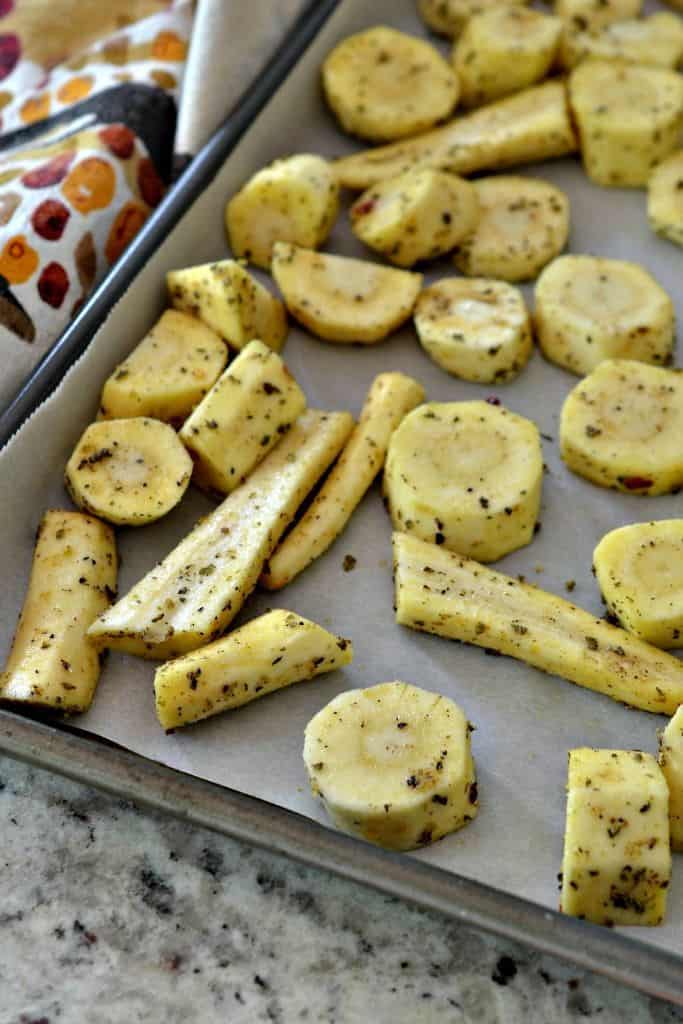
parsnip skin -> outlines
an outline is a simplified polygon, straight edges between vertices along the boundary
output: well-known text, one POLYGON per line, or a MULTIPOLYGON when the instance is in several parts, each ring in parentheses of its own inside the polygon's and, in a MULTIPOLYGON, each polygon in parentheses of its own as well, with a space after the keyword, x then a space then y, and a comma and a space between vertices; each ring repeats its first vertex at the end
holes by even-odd
POLYGON ((406 414, 424 399, 423 387, 410 377, 394 372, 379 375, 374 381, 367 395, 360 419, 334 468, 302 518, 294 527, 267 563, 260 581, 267 590, 281 589, 328 549, 345 528, 353 512, 383 466, 391 435, 406 414))
POLYGON ((671 841, 673 851, 683 852, 683 706, 680 706, 659 736, 659 763, 666 780, 669 791, 669 813, 671 841))
POLYGON ((307 680, 350 664, 354 655, 351 641, 332 634, 315 623, 291 611, 274 610, 252 620, 226 637, 177 659, 165 663, 156 670, 154 682, 157 716, 162 727, 168 731, 238 707, 295 683, 307 680))
POLYGON ((529 0, 418 0, 418 13, 428 27, 435 32, 450 38, 457 38, 471 17, 484 11, 499 7, 521 6, 529 0))
POLYGON ((590 58, 609 60, 619 60, 635 64, 672 69, 677 67, 683 54, 683 22, 674 14, 659 12, 648 17, 615 23, 598 29, 589 29, 576 26, 565 30, 558 60, 563 68, 570 70, 583 60, 590 58))
POLYGON ((271 554, 302 501, 339 452, 350 430, 352 419, 349 413, 328 413, 309 409, 245 482, 211 514, 199 521, 191 532, 121 600, 94 622, 87 634, 110 647, 160 661, 193 650, 216 639, 225 630, 255 586, 264 563, 271 554))
POLYGON ((95 518, 79 513, 61 510, 49 510, 43 517, 38 533, 28 589, 6 666, 0 677, 0 700, 48 708, 71 714, 87 710, 93 699, 100 673, 100 646, 89 641, 85 633, 96 617, 108 607, 115 594, 117 573, 117 556, 113 530, 95 518))
POLYGON ((568 28, 597 29, 609 24, 637 17, 641 11, 643 0, 555 0, 554 13, 565 21, 568 28))
POLYGON ((679 246, 683 246, 683 190, 679 186, 679 182, 683 180, 683 150, 677 150, 655 167, 648 181, 648 219, 652 231, 679 246))
POLYGON ((577 150, 578 144, 570 118, 564 82, 549 81, 483 107, 465 116, 458 117, 444 126, 409 140, 364 151, 336 161, 333 165, 339 184, 352 189, 363 190, 387 178, 401 174, 409 170, 431 167, 463 175, 488 169, 494 170, 566 155, 577 150))
POLYGON ((406 534, 396 533, 394 537, 394 564, 396 595, 396 621, 403 626, 495 650, 635 708, 661 714, 672 714, 683 701, 683 662, 556 596, 406 534))

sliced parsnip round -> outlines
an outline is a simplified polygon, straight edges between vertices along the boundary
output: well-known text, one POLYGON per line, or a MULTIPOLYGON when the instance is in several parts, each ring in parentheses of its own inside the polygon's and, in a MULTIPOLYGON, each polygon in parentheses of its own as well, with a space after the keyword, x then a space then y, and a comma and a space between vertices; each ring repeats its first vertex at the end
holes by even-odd
POLYGON ((683 376, 678 372, 659 368, 637 361, 616 359, 604 361, 571 391, 563 405, 560 422, 561 456, 572 471, 601 486, 641 495, 657 495, 676 491, 683 486, 683 376))
POLYGON ((420 343, 430 357, 441 367, 455 376, 478 383, 502 382, 515 376, 527 363, 533 346, 530 318, 522 294, 517 288, 503 282, 485 279, 450 278, 436 283, 422 292, 417 301, 414 318, 420 343))
POLYGON ((578 25, 565 29, 558 58, 562 67, 570 69, 588 57, 610 60, 621 60, 631 63, 672 69, 677 67, 683 53, 683 23, 678 16, 664 12, 659 12, 646 18, 618 22, 598 28, 583 28, 578 25))
POLYGON ((502 5, 491 8, 470 18, 456 44, 453 54, 453 64, 460 82, 462 104, 467 108, 491 102, 532 85, 545 77, 554 61, 562 30, 562 19, 522 7, 502 5))
POLYGON ((544 266, 562 250, 567 240, 569 229, 569 201, 564 192, 547 182, 540 179, 501 175, 480 179, 474 183, 480 203, 480 217, 474 232, 460 244, 455 253, 454 261, 459 270, 467 276, 496 278, 512 282, 522 281, 534 278, 544 266))
POLYGON ((491 562, 531 541, 540 505, 543 465, 539 433, 534 423, 503 408, 481 401, 443 403, 425 403, 406 416, 392 437, 385 466, 384 492, 394 528, 483 562, 491 562))
POLYGON ((620 21, 637 17, 640 13, 642 6, 642 0, 555 0, 554 13, 568 23, 569 27, 588 28, 597 29, 605 25, 620 21))
POLYGON ((179 502, 188 486, 192 472, 192 460, 170 425, 149 418, 140 418, 100 421, 92 424, 85 430, 67 464, 65 475, 66 486, 75 504, 80 508, 116 525, 140 526, 153 522, 165 515, 179 502))
POLYGON ((580 375, 588 374, 604 359, 623 358, 665 365, 671 356, 674 339, 674 309, 671 299, 651 275, 638 264, 620 260, 568 255, 556 259, 540 274, 535 291, 535 325, 539 345, 548 359, 580 375))
POLYGON ((350 210, 353 231, 360 240, 398 266, 408 267, 423 259, 432 259, 449 251, 475 229, 479 216, 479 203, 474 185, 462 178, 432 168, 407 173, 379 183, 362 194, 350 210))
POLYGON ((659 737, 660 744, 659 763, 666 780, 669 792, 669 811, 671 848, 675 851, 683 852, 683 704, 677 710, 659 737))
POLYGON ((648 217, 651 228, 657 234, 679 245, 683 245, 683 150, 678 150, 660 163, 653 171, 648 182, 648 217))
POLYGON ((342 692, 312 718, 306 727, 303 755, 313 794, 321 799, 335 826, 343 831, 389 849, 408 850, 427 845, 464 826, 477 815, 478 793, 470 740, 471 727, 461 709, 448 698, 400 681, 342 692))
POLYGON ((599 586, 608 608, 618 619, 625 629, 651 644, 666 649, 683 647, 683 518, 632 524, 610 531, 594 549, 593 564, 599 586))
POLYGON ((422 284, 422 275, 369 262, 302 249, 286 243, 276 243, 273 249, 272 271, 290 314, 317 336, 328 341, 370 343, 382 340, 410 316, 422 284))
POLYGON ((277 160, 254 175, 228 203, 225 212, 226 224, 230 245, 234 254, 266 269, 270 268, 273 244, 277 241, 286 241, 314 249, 319 247, 327 238, 337 217, 339 208, 339 188, 330 164, 321 157, 308 153, 277 160))
POLYGON ((348 37, 336 46, 327 57, 322 68, 323 89, 329 105, 346 132, 373 141, 389 141, 404 138, 426 130, 449 115, 457 103, 459 92, 457 76, 435 48, 425 41, 388 27, 378 26, 348 37))
POLYGON ((677 147, 683 115, 683 76, 673 71, 630 64, 619 61, 588 59, 575 68, 569 79, 569 97, 578 128, 585 171, 593 181, 603 186, 639 187, 647 184, 652 168, 677 147))
POLYGON ((418 11, 424 22, 434 31, 448 37, 457 37, 471 17, 481 12, 500 7, 518 6, 525 4, 529 0, 418 0, 418 11))

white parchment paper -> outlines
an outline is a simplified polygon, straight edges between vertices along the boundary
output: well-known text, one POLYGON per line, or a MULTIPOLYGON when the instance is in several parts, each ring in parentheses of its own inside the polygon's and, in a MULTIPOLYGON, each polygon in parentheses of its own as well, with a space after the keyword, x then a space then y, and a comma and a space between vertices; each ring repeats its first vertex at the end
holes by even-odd
MULTIPOLYGON (((77 721, 82 728, 180 770, 253 795, 324 822, 322 808, 310 797, 301 757, 304 724, 322 705, 343 689, 400 678, 453 697, 477 726, 473 739, 481 801, 480 813, 472 826, 417 854, 418 858, 555 908, 563 838, 567 749, 580 744, 656 751, 656 731, 665 719, 635 711, 509 659, 488 657, 481 650, 399 628, 392 615, 390 527, 376 487, 368 494, 344 534, 326 554, 280 595, 256 594, 243 611, 242 621, 270 607, 290 608, 354 639, 356 660, 349 669, 289 689, 167 737, 155 720, 152 688, 154 664, 113 653, 105 669, 92 710, 77 721), (358 559, 355 571, 343 573, 342 562, 348 552, 358 559)), ((338 156, 356 148, 338 133, 319 96, 318 68, 329 47, 349 32, 383 21, 414 32, 423 32, 414 12, 414 0, 376 0, 369 13, 363 0, 346 0, 218 175, 144 269, 59 388, 0 455, 2 599, 0 613, 0 653, 6 654, 26 587, 36 526, 45 507, 69 505, 61 480, 64 465, 81 432, 95 414, 102 382, 159 316, 164 304, 164 271, 229 255, 223 229, 223 204, 251 173, 276 156, 302 150, 338 156)), ((449 377, 425 357, 410 325, 381 345, 364 349, 325 344, 292 327, 285 357, 314 406, 358 412, 371 379, 380 371, 398 368, 422 380, 431 400, 455 400, 486 396, 494 390, 511 409, 535 420, 543 434, 547 466, 542 505, 542 529, 531 545, 503 560, 499 567, 563 595, 565 580, 577 580, 572 599, 598 615, 602 609, 590 566, 593 547, 607 530, 628 522, 683 515, 683 495, 651 499, 608 493, 568 473, 558 457, 558 410, 577 379, 535 355, 518 380, 497 388, 475 386, 449 377)), ((682 307, 679 286, 683 253, 648 232, 644 191, 599 189, 588 182, 574 158, 530 169, 567 190, 572 206, 571 251, 641 260, 682 307)), ((172 515, 152 527, 119 531, 122 594, 176 543, 210 503, 192 489, 172 515)), ((677 857, 667 922, 662 928, 636 930, 641 940, 683 953, 683 871, 677 857)), ((342 215, 328 248, 372 258, 351 236, 342 215)), ((453 272, 445 261, 428 274, 430 280, 453 272)))

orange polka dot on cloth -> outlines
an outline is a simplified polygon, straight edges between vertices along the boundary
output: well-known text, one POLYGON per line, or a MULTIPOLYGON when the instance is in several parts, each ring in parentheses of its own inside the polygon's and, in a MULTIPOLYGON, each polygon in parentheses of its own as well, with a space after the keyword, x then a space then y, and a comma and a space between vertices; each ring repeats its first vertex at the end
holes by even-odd
POLYGON ((44 119, 49 116, 51 107, 51 98, 49 93, 46 92, 30 98, 21 106, 20 113, 21 120, 26 124, 31 124, 44 119))
POLYGON ((110 163, 99 157, 88 157, 76 164, 62 184, 62 193, 74 208, 83 214, 107 207, 112 201, 116 186, 116 175, 110 163))
POLYGON ((28 243, 25 235, 17 235, 8 239, 0 254, 0 272, 10 284, 21 284, 28 280, 35 272, 39 263, 38 253, 28 243))
POLYGON ((152 57, 159 60, 172 61, 179 61, 184 60, 187 52, 187 43, 174 32, 169 30, 159 32, 153 41, 151 51, 152 57))
POLYGON ((76 76, 64 82, 58 89, 56 94, 57 98, 61 103, 68 104, 75 103, 87 97, 92 90, 94 82, 93 76, 85 75, 80 76, 76 76))
POLYGON ((150 78, 155 84, 164 89, 169 90, 174 89, 178 83, 176 76, 162 69, 154 69, 150 71, 150 78))
POLYGON ((146 221, 148 212, 141 206, 134 202, 128 202, 122 208, 117 215, 111 227, 105 247, 105 256, 109 264, 113 264, 118 258, 146 221))

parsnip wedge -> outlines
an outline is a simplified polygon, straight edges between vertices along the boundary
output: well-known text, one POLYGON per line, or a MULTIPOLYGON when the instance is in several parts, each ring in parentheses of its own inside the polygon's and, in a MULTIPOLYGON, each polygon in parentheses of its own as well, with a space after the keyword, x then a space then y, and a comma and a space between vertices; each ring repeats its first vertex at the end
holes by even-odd
POLYGON ((127 419, 99 421, 88 426, 76 446, 66 466, 65 483, 72 500, 81 509, 116 525, 142 526, 157 521, 178 504, 188 487, 192 473, 192 462, 172 427, 155 419, 140 417, 127 419))
POLYGON ((620 60, 630 63, 672 69, 677 67, 683 55, 683 22, 674 14, 659 12, 648 17, 622 21, 599 28, 570 27, 564 32, 560 49, 559 60, 562 67, 570 70, 586 58, 590 57, 607 60, 620 60))
POLYGON ((555 0, 554 13, 565 21, 569 27, 597 29, 605 25, 637 17, 641 11, 643 0, 555 0))
POLYGON ((562 156, 575 151, 578 145, 570 119, 564 83, 551 81, 490 104, 430 132, 405 141, 364 151, 336 161, 333 167, 340 185, 354 189, 363 190, 389 177, 397 176, 409 170, 431 167, 465 175, 477 171, 502 168, 562 156))
POLYGON ((459 270, 467 276, 490 277, 512 282, 524 281, 534 278, 545 265, 559 254, 566 244, 569 231, 569 202, 565 193, 550 183, 540 179, 503 175, 478 179, 474 184, 480 208, 480 217, 473 231, 455 250, 454 261, 459 270))
POLYGON ((583 161, 586 172, 593 181, 603 186, 638 187, 646 186, 653 167, 677 148, 683 119, 683 76, 673 71, 607 60, 587 59, 575 68, 569 78, 569 98, 578 127, 583 161))
POLYGON ((260 582, 267 590, 281 589, 328 549, 345 527, 353 512, 383 466, 391 435, 406 414, 424 399, 424 390, 417 381, 400 373, 393 372, 378 375, 373 382, 366 398, 358 425, 354 429, 338 461, 306 512, 268 561, 260 582))
POLYGON ((673 851, 683 851, 683 706, 680 706, 660 735, 659 764, 666 780, 669 791, 669 813, 671 844, 673 851))
POLYGON ((570 392, 563 405, 560 420, 560 447, 562 457, 572 471, 601 486, 641 495, 658 495, 676 491, 683 486, 683 376, 677 371, 663 369, 636 361, 615 359, 604 361, 570 392))
POLYGON ((86 638, 86 631, 97 616, 108 607, 116 589, 117 559, 114 535, 110 527, 87 515, 63 510, 50 510, 44 514, 38 533, 28 589, 6 666, 0 677, 0 700, 45 707, 69 713, 84 712, 91 704, 100 675, 100 648, 86 638))
POLYGON ((199 487, 227 495, 241 484, 257 464, 263 459, 306 408, 305 396, 279 355, 257 340, 247 344, 185 423, 178 435, 194 459, 194 481, 199 487))
POLYGON ((405 321, 411 314, 422 284, 422 275, 360 260, 299 248, 287 243, 276 243, 273 248, 272 272, 291 315, 317 336, 328 341, 372 344, 383 339, 405 321))
POLYGON ((192 650, 216 639, 232 621, 255 586, 264 563, 274 549, 301 502, 335 458, 350 431, 352 419, 349 413, 328 413, 309 409, 240 488, 233 492, 213 513, 198 522, 191 533, 104 615, 99 616, 88 632, 90 637, 109 646, 144 657, 163 660, 192 650))
POLYGON ((526 365, 533 347, 530 318, 521 291, 505 282, 487 279, 448 278, 437 282, 420 294, 415 309, 414 320, 420 343, 430 358, 450 374, 477 383, 503 382, 512 378, 526 365))
POLYGON ((589 374, 600 362, 610 358, 627 358, 660 365, 670 361, 674 340, 674 309, 670 297, 652 276, 640 265, 625 261, 581 255, 568 255, 557 258, 542 271, 536 286, 535 328, 540 347, 548 359, 579 375, 589 374))
POLYGON ((158 321, 123 363, 119 364, 105 383, 102 393, 98 419, 117 419, 145 416, 180 425, 213 385, 227 363, 228 351, 223 341, 200 320, 175 310, 166 310, 158 321))
POLYGON ((424 40, 384 26, 377 26, 348 37, 338 44, 327 57, 322 68, 323 89, 329 105, 345 132, 376 142, 400 139, 425 130, 451 114, 459 95, 458 77, 436 49, 424 40))
POLYGON ((502 5, 477 14, 468 20, 454 48, 453 64, 461 86, 461 101, 464 107, 479 106, 520 91, 542 80, 552 66, 558 47, 563 26, 561 19, 523 7, 502 5))
POLYGON ((408 413, 390 439, 384 478, 384 492, 393 527, 484 562, 491 562, 532 541, 540 504, 543 473, 543 460, 538 429, 531 421, 485 401, 427 403, 408 413))
POLYGON ((258 338, 275 351, 280 351, 287 336, 287 319, 283 304, 265 288, 237 261, 226 260, 167 272, 168 294, 174 308, 198 317, 235 349, 240 349, 254 338, 258 338))
POLYGON ((350 216, 354 233, 364 243, 382 254, 391 262, 402 267, 410 267, 420 260, 431 259, 449 251, 475 228, 479 218, 479 203, 474 185, 458 176, 432 169, 412 171, 380 183, 363 193, 350 209, 350 216))
POLYGON ((561 598, 407 534, 394 533, 394 560, 397 623, 411 628, 495 650, 641 710, 671 715, 683 700, 683 663, 673 656, 651 646, 561 598))
POLYGON ((655 167, 648 181, 648 219, 653 232, 682 247, 683 244, 683 150, 677 150, 655 167))
POLYGON ((232 251, 239 258, 243 258, 267 270, 270 266, 274 241, 285 241, 316 249, 326 240, 336 220, 339 208, 339 189, 331 167, 322 157, 310 154, 299 154, 287 158, 279 159, 255 174, 229 202, 226 208, 226 227, 232 251))
POLYGON ((290 611, 274 610, 252 620, 226 637, 162 665, 156 670, 154 682, 157 716, 162 727, 168 731, 240 706, 295 683, 335 670, 351 663, 354 651, 350 641, 332 634, 315 623, 290 611))
POLYGON ((671 874, 667 783, 653 755, 637 751, 580 748, 569 751, 567 811, 562 874, 561 910, 565 913, 603 925, 660 925, 664 917, 671 874))
POLYGON ((683 518, 632 524, 610 531, 602 538, 593 553, 593 565, 599 586, 608 608, 628 631, 655 646, 666 648, 683 648, 683 518))
POLYGON ((389 849, 408 850, 427 845, 464 826, 475 817, 478 809, 477 785, 470 743, 471 726, 460 708, 448 698, 400 681, 341 693, 311 719, 306 728, 303 755, 313 795, 320 798, 334 824, 343 831, 389 849))
POLYGON ((418 0, 418 11, 425 23, 435 32, 448 37, 458 37, 469 19, 478 13, 499 7, 517 6, 528 2, 528 0, 418 0))

